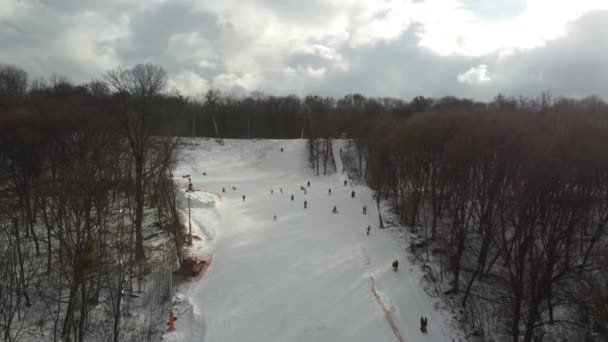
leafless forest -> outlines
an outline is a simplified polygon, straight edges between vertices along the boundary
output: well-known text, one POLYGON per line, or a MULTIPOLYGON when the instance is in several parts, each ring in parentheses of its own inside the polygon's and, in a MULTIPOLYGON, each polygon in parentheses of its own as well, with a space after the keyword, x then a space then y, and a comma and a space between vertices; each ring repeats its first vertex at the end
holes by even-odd
MULTIPOLYGON (((104 330, 108 340, 145 340, 150 328, 144 324, 134 333, 121 325, 144 281, 160 273, 159 253, 145 247, 146 225, 156 226, 171 239, 171 249, 160 255, 171 268, 184 240, 171 172, 177 157, 178 137, 308 139, 309 163, 317 174, 336 172, 334 158, 343 158, 347 173, 374 189, 377 199, 387 202, 406 229, 417 237, 407 247, 428 266, 429 281, 442 284, 443 295, 461 310, 464 323, 480 340, 535 341, 563 335, 578 340, 599 341, 608 339, 608 106, 595 96, 578 99, 554 97, 547 91, 536 97, 509 97, 499 94, 490 104, 452 97, 436 99, 417 97, 409 101, 391 98, 368 98, 355 93, 339 99, 316 96, 269 96, 262 93, 240 96, 210 90, 193 99, 166 88, 167 76, 162 68, 149 64, 110 70, 101 79, 78 86, 59 76, 29 80, 26 71, 14 66, 0 66, 0 335, 3 341, 16 341, 41 331, 51 340, 84 341, 104 330), (332 140, 349 139, 349 148, 338 156, 333 155, 332 140)), ((158 313, 162 305, 149 309, 158 313)))

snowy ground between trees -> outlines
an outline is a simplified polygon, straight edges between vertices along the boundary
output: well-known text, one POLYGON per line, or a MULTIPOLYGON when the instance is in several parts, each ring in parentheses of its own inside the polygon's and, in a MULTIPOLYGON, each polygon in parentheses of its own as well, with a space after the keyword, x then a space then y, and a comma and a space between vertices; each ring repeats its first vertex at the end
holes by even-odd
MULTIPOLYGON (((187 205, 186 196, 191 198, 192 233, 201 237, 190 249, 188 253, 213 256, 213 262, 201 280, 188 282, 180 287, 172 306, 177 315, 176 330, 158 336, 164 341, 203 341, 207 342, 244 341, 398 341, 425 341, 439 342, 464 340, 455 318, 444 307, 439 298, 430 297, 424 287, 423 273, 418 266, 409 263, 401 228, 378 229, 378 215, 371 190, 363 185, 343 185, 346 175, 339 173, 318 177, 307 165, 306 140, 224 140, 223 145, 211 140, 187 140, 174 175, 184 196, 180 202, 183 207, 187 205), (428 334, 422 336, 419 323, 421 315, 429 318, 428 334), (190 174, 195 191, 186 193, 187 180, 181 177, 190 174), (400 263, 399 272, 392 271, 391 264, 397 258, 400 263), (380 302, 390 314, 391 325, 380 302), (372 228, 369 237, 365 233, 368 225, 372 228), (362 213, 363 205, 367 205, 367 216, 362 213), (334 206, 338 209, 338 214, 331 214, 334 206), (379 302, 372 290, 372 280, 379 302), (299 189, 306 186, 306 194, 299 189), (305 199, 309 208, 303 208, 305 199), (357 196, 351 198, 353 189, 357 196)), ((338 172, 342 170, 338 151, 343 142, 337 141, 334 146, 338 172)))

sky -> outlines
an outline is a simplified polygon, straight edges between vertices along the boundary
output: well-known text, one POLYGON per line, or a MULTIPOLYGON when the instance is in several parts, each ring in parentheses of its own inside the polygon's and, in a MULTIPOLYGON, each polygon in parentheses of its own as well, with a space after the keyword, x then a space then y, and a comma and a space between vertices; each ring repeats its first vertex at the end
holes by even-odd
POLYGON ((0 63, 16 65, 28 71, 30 78, 47 77, 54 73, 65 76, 75 84, 101 78, 105 72, 121 65, 130 66, 140 63, 150 63, 162 66, 168 72, 168 86, 186 96, 198 96, 211 88, 235 94, 248 94, 255 91, 276 95, 301 95, 314 94, 340 97, 346 94, 359 93, 368 96, 387 96, 408 99, 421 95, 431 97, 454 96, 483 100, 492 99, 496 94, 536 96, 548 89, 556 96, 581 97, 594 94, 608 100, 608 0, 232 0, 0 0, 0 63))

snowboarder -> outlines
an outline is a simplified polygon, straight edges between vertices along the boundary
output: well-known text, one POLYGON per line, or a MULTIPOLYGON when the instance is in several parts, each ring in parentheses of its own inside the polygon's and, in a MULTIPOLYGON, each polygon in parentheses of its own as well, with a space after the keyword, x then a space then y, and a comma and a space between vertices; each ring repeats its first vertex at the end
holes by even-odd
POLYGON ((337 214, 337 208, 338 207, 334 206, 332 212, 335 214, 337 214))
POLYGON ((331 194, 331 188, 329 188, 328 193, 330 196, 331 194))
POLYGON ((392 266, 395 272, 396 271, 398 270, 398 260, 394 260, 396 261, 393 261, 392 266))
POLYGON ((277 217, 275 214, 273 217, 273 221, 277 221, 277 217))
POLYGON ((244 202, 246 197, 244 194, 242 197, 243 202, 244 202))
POLYGON ((344 186, 347 186, 347 180, 344 180, 344 186))
POLYGON ((371 234, 370 233, 371 226, 369 225, 368 224, 367 231, 367 235, 371 234))
POLYGON ((225 193, 225 188, 223 187, 222 189, 222 193, 225 193))
POLYGON ((310 187, 310 181, 308 181, 307 184, 308 187, 310 187))
POLYGON ((305 191, 305 187, 303 186, 301 186, 300 190, 305 191))
POLYGON ((291 201, 294 201, 294 196, 292 193, 291 197, 291 201))
POLYGON ((304 204, 304 209, 307 209, 307 202, 305 199, 304 204))
POLYGON ((351 198, 354 198, 355 196, 355 191, 352 191, 351 194, 351 198))
POLYGON ((365 207, 367 206, 363 206, 363 214, 366 215, 367 208, 365 207))

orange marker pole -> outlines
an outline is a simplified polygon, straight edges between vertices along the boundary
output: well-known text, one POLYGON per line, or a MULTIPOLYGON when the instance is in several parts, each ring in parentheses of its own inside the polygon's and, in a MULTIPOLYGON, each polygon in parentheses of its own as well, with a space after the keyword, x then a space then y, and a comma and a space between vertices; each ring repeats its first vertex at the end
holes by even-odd
POLYGON ((169 331, 174 331, 175 329, 175 320, 174 313, 172 309, 170 309, 169 314, 169 331))

